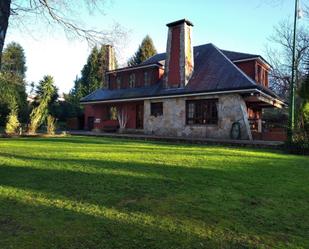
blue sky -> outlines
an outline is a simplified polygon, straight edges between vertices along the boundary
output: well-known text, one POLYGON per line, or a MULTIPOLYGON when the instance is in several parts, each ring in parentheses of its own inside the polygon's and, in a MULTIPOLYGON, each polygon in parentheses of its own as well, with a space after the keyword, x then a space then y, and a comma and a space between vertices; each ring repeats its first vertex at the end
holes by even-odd
MULTIPOLYGON (((158 52, 164 52, 166 47, 167 29, 166 24, 179 19, 186 18, 193 22, 193 44, 198 45, 210 42, 223 49, 260 54, 264 55, 267 38, 272 34, 273 26, 278 24, 282 20, 293 16, 293 0, 200 0, 158 0, 154 1, 146 0, 107 0, 104 13, 89 14, 86 9, 80 9, 77 15, 83 23, 98 29, 108 29, 115 22, 119 23, 128 33, 128 37, 119 43, 118 59, 122 65, 134 52, 145 35, 149 34, 153 39, 158 52)), ((9 28, 6 43, 13 41, 19 42, 25 49, 28 70, 27 77, 28 82, 37 82, 46 74, 50 74, 54 77, 60 93, 69 91, 73 85, 73 82, 85 63, 90 49, 85 41, 68 39, 60 29, 47 30, 37 22, 32 22, 28 24, 29 31, 22 28, 17 29, 13 19, 9 28)))

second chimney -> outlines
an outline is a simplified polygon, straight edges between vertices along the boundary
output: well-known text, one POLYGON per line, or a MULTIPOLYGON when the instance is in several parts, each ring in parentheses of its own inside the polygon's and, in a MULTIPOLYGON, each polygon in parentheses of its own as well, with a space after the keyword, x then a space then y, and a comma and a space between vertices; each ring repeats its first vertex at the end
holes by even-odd
POLYGON ((105 45, 106 49, 106 54, 107 68, 108 71, 115 70, 116 66, 115 59, 115 54, 114 49, 112 45, 105 45))
POLYGON ((111 71, 116 69, 116 62, 114 49, 112 45, 104 45, 104 57, 105 64, 104 73, 105 75, 104 80, 102 83, 102 88, 104 89, 108 89, 109 87, 109 77, 106 73, 107 71, 111 71))
POLYGON ((193 25, 191 22, 185 19, 183 19, 178 21, 167 24, 168 28, 168 35, 166 56, 165 69, 165 88, 178 88, 185 87, 192 75, 194 68, 194 62, 193 49, 191 39, 191 32, 193 25))

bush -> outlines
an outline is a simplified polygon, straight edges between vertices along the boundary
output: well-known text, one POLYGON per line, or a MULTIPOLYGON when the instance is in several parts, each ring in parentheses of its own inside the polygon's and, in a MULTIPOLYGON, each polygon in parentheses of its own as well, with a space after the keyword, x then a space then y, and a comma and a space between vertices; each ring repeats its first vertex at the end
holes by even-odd
POLYGON ((13 109, 12 109, 8 117, 6 125, 5 130, 6 133, 11 135, 12 134, 17 134, 20 126, 20 122, 19 122, 17 113, 18 113, 16 108, 15 108, 13 109))
POLYGON ((47 121, 47 134, 52 135, 56 134, 55 133, 56 127, 56 120, 53 116, 49 115, 48 114, 47 121))
POLYGON ((307 133, 305 131, 301 130, 301 131, 294 132, 293 139, 293 141, 292 142, 288 142, 285 144, 285 148, 288 153, 294 154, 305 155, 309 155, 309 137, 307 133))

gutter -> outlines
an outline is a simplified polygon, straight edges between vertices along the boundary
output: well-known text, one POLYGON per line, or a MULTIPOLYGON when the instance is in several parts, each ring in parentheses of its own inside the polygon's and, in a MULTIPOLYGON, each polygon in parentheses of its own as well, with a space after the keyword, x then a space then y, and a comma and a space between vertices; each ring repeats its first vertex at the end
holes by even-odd
POLYGON ((121 102, 136 101, 143 100, 162 99, 171 98, 190 97, 196 96, 215 95, 233 93, 252 93, 250 92, 255 91, 262 92, 257 89, 253 88, 249 89, 235 90, 224 91, 208 92, 185 94, 163 95, 159 96, 147 97, 130 98, 124 99, 116 99, 104 100, 92 101, 84 102, 80 102, 81 105, 92 104, 106 103, 117 102, 121 102))

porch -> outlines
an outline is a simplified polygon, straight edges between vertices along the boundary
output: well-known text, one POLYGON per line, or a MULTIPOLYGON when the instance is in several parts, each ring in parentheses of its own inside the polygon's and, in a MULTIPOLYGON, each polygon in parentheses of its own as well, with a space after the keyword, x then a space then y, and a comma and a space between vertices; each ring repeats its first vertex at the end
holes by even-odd
POLYGON ((135 102, 124 102, 110 103, 90 104, 85 106, 85 124, 84 129, 88 131, 101 132, 116 132, 120 129, 125 128, 128 132, 135 133, 139 133, 143 131, 144 121, 144 101, 137 101, 135 102))
POLYGON ((286 141, 287 137, 287 131, 283 123, 279 124, 274 124, 274 123, 264 119, 264 114, 263 116, 264 111, 270 108, 284 108, 285 104, 267 96, 263 96, 259 94, 254 94, 256 95, 245 96, 244 99, 246 101, 248 117, 249 124, 252 135, 253 140, 274 141, 286 141))

